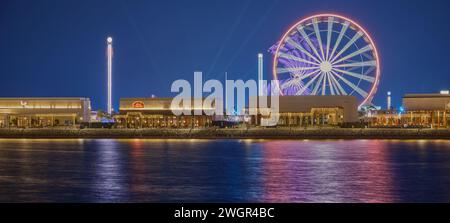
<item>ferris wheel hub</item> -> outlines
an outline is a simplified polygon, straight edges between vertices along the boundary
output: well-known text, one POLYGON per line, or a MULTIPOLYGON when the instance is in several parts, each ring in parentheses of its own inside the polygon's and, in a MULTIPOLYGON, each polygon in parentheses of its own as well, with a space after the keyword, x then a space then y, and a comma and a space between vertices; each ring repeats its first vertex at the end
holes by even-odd
POLYGON ((323 61, 320 65, 320 70, 324 73, 328 73, 332 71, 332 65, 331 63, 327 61, 323 61))

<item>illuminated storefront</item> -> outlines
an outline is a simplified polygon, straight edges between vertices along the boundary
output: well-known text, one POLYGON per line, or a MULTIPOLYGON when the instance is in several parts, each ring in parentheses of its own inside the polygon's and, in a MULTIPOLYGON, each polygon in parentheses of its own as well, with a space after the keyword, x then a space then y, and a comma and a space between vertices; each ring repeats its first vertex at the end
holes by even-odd
MULTIPOLYGON (((352 96, 279 96, 279 110, 280 118, 278 122, 278 126, 288 126, 292 127, 311 126, 325 126, 323 125, 335 126, 347 123, 354 123, 358 122, 357 103, 357 99, 352 96)), ((253 124, 260 125, 261 115, 258 115, 258 118, 253 118, 253 124)), ((270 96, 268 100, 270 107, 270 96)))
MULTIPOLYGON (((172 98, 124 98, 120 100, 119 115, 115 115, 116 127, 119 128, 197 128, 212 126, 212 116, 203 115, 182 115, 178 116, 174 115, 171 109, 172 98)), ((196 109, 203 109, 201 108, 195 108, 193 105, 192 114, 193 114, 196 109)), ((194 104, 194 101, 191 102, 194 104)))
POLYGON ((408 94, 403 97, 403 106, 401 111, 376 111, 369 115, 366 119, 370 127, 412 127, 435 128, 446 128, 450 126, 450 118, 448 114, 450 110, 450 94, 440 93, 442 94, 408 94))
POLYGON ((12 128, 16 127, 21 128, 34 128, 45 127, 68 126, 74 126, 82 122, 89 120, 90 110, 91 110, 90 99, 86 98, 0 98, 0 128, 12 128))

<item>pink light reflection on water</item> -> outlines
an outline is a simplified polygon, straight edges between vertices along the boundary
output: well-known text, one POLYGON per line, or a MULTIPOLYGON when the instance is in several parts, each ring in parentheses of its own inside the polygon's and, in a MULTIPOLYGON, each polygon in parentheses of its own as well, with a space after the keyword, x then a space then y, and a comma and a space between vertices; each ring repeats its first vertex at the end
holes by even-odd
POLYGON ((263 200, 269 202, 393 202, 394 198, 392 193, 393 185, 392 173, 389 165, 387 153, 383 142, 375 140, 360 140, 346 141, 342 140, 320 141, 288 141, 267 141, 263 143, 264 151, 263 167, 265 194, 263 200), (353 148, 361 148, 356 150, 353 148))

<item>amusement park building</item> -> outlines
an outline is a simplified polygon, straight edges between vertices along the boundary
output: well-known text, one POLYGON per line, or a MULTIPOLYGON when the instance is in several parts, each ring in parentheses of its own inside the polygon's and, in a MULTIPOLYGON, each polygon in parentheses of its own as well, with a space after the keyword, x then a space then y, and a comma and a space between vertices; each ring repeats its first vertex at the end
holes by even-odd
MULTIPOLYGON (((114 117, 118 128, 179 128, 202 127, 212 126, 212 116, 202 115, 195 116, 193 115, 189 116, 183 115, 178 116, 174 115, 171 108, 172 98, 122 98, 120 101, 119 114, 114 117)), ((195 108, 194 105, 196 100, 203 100, 201 99, 192 99, 192 115, 194 111, 201 108, 195 108)))
POLYGON ((89 120, 91 107, 90 100, 89 98, 0 98, 0 127, 17 127, 21 128, 38 127, 67 126, 73 126, 79 123, 89 120))
POLYGON ((370 127, 411 127, 442 128, 446 128, 450 126, 450 118, 448 114, 450 110, 450 94, 446 93, 439 94, 408 94, 403 97, 403 105, 404 111, 380 111, 374 114, 369 115, 368 120, 370 127))
MULTIPOLYGON (((352 96, 339 96, 335 95, 331 96, 279 96, 279 108, 280 118, 277 126, 299 126, 340 125, 346 123, 353 123, 358 122, 358 114, 357 109, 358 103, 356 97, 352 96)), ((261 115, 258 115, 258 117, 253 119, 256 125, 261 125, 261 115)), ((270 97, 268 97, 268 104, 270 107, 270 97)), ((249 108, 250 111, 255 108, 249 108)))

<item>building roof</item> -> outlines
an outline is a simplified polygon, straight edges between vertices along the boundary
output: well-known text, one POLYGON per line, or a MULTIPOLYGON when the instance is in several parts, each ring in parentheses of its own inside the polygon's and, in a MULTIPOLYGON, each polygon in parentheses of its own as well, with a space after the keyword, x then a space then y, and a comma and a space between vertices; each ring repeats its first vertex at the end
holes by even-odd
POLYGON ((166 97, 153 97, 155 98, 149 97, 139 97, 135 98, 120 98, 120 100, 130 100, 134 101, 145 100, 171 100, 174 98, 166 97))
POLYGON ((6 97, 4 98, 0 98, 0 100, 90 100, 90 98, 80 97, 6 97))
POLYGON ((404 95, 403 99, 404 98, 445 98, 450 97, 450 94, 438 94, 434 93, 436 94, 408 94, 404 95))

